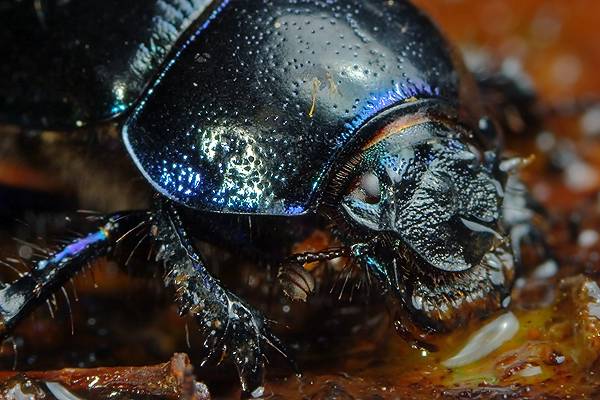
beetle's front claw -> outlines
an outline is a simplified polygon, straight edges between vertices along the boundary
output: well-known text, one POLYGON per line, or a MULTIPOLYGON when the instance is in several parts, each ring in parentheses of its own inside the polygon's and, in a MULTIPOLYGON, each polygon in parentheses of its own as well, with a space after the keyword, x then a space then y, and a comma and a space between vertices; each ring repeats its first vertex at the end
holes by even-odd
POLYGON ((240 329, 239 333, 232 343, 232 358, 236 366, 241 384, 242 391, 244 397, 254 398, 262 396, 264 391, 264 366, 265 360, 261 344, 258 338, 247 337, 247 333, 240 329))
MULTIPOLYGON (((218 330, 212 329, 206 344, 215 348, 223 348, 225 355, 230 356, 236 367, 238 372, 244 397, 249 398, 261 397, 264 391, 264 374, 266 358, 265 352, 271 346, 289 360, 287 353, 279 339, 269 329, 265 319, 260 312, 250 307, 235 295, 228 293, 225 297, 223 314, 227 316, 223 324, 218 324, 218 330)), ((211 324, 199 317, 200 326, 207 326, 211 324)))
POLYGON ((236 299, 229 302, 229 325, 230 333, 228 342, 226 345, 230 350, 230 354, 237 368, 242 388, 243 394, 250 397, 261 397, 264 390, 263 382, 264 376, 265 353, 268 343, 265 339, 269 333, 265 323, 264 317, 257 311, 252 309, 239 300, 236 299))

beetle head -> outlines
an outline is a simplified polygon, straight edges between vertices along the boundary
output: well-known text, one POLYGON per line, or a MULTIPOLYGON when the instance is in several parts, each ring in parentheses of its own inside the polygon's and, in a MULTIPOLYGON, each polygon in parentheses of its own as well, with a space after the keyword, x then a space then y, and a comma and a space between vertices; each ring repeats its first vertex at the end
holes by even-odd
POLYGON ((465 133, 440 120, 423 118, 419 121, 397 120, 384 128, 350 161, 344 190, 337 207, 353 240, 365 244, 354 247, 355 255, 365 267, 377 274, 388 289, 396 294, 415 319, 427 326, 437 329, 451 328, 474 313, 481 314, 490 309, 497 309, 506 297, 512 280, 513 260, 501 222, 504 176, 499 170, 495 151, 482 152, 468 142, 465 133))

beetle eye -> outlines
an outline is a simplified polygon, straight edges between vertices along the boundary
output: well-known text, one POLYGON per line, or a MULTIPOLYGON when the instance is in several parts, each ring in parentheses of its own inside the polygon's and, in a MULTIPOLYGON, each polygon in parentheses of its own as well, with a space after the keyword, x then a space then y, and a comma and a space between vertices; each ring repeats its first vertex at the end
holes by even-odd
POLYGON ((351 187, 350 196, 356 199, 369 204, 375 204, 379 203, 381 196, 381 191, 379 179, 376 175, 370 172, 367 172, 360 176, 351 187))

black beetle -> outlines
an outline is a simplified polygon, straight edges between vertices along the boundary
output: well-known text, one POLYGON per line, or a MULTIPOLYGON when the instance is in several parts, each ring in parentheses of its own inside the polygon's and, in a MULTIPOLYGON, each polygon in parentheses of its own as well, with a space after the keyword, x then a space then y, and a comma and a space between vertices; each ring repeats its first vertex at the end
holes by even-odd
POLYGON ((495 110, 486 109, 480 85, 429 19, 407 1, 359 0, 161 1, 131 2, 105 1, 12 1, 0 7, 0 119, 25 128, 88 132, 93 126, 107 120, 117 121, 126 152, 157 193, 154 205, 146 210, 107 214, 97 228, 35 264, 31 271, 0 290, 1 331, 5 336, 32 306, 45 299, 90 260, 109 253, 124 236, 138 229, 148 229, 159 246, 157 259, 165 263, 166 283, 174 286, 181 313, 191 313, 208 336, 205 345, 218 352, 226 348, 238 369, 244 391, 255 396, 262 394, 263 353, 269 345, 284 353, 282 344, 267 328, 264 317, 210 275, 190 236, 220 241, 233 248, 251 245, 250 227, 239 223, 242 213, 255 225, 276 223, 290 229, 304 214, 329 220, 343 247, 288 257, 285 264, 350 257, 375 276, 383 289, 403 307, 410 321, 429 330, 450 330, 473 316, 482 316, 507 306, 521 240, 530 224, 526 195, 513 172, 522 160, 502 158, 502 123, 495 110), (524 212, 515 214, 507 211, 518 207, 524 212))

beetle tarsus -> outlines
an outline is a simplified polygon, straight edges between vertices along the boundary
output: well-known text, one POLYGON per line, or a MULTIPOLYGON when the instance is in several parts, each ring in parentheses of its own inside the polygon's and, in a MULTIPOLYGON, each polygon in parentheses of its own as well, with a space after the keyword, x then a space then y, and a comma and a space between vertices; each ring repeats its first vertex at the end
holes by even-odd
POLYGON ((165 283, 175 288, 180 314, 190 313, 196 320, 200 329, 206 338, 204 344, 210 351, 209 358, 218 352, 230 355, 238 371, 243 391, 248 396, 256 397, 262 395, 266 350, 269 346, 274 348, 287 358, 286 352, 281 343, 269 330, 265 319, 260 312, 249 306, 237 296, 225 289, 217 279, 210 275, 194 249, 183 227, 175 208, 170 204, 165 204, 156 216, 156 234, 160 247, 157 258, 164 262, 166 271, 165 283))

